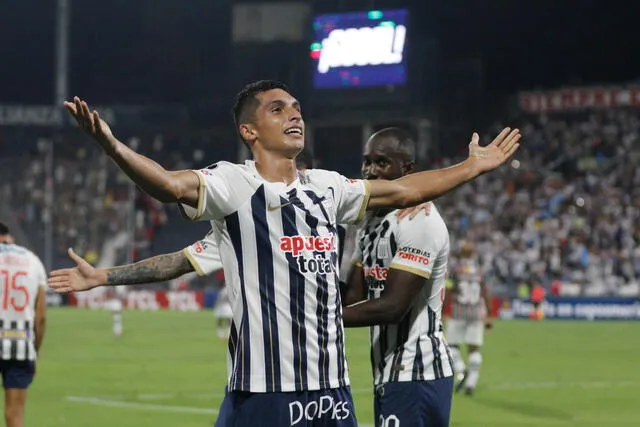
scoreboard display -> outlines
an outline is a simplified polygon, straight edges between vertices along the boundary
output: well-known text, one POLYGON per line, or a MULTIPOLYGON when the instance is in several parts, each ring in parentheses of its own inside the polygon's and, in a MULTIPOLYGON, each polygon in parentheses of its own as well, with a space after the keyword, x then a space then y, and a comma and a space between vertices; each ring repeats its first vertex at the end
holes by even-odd
POLYGON ((313 86, 317 89, 361 88, 372 88, 384 86, 404 86, 407 81, 406 53, 405 46, 407 32, 408 12, 405 8, 396 10, 376 10, 360 12, 318 15, 313 20, 313 40, 310 47, 310 54, 313 66, 313 86))

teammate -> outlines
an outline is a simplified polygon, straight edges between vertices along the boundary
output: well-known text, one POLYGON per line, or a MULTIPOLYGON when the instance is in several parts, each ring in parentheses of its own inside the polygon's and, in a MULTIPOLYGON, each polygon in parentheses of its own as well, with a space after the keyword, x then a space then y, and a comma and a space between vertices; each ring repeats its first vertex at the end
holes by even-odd
POLYGON ((519 130, 505 129, 489 146, 479 147, 477 133, 472 137, 469 159, 448 169, 413 174, 394 181, 348 180, 336 173, 322 170, 297 171, 294 159, 304 146, 304 124, 299 103, 282 83, 271 81, 259 81, 246 86, 237 97, 234 116, 241 139, 251 148, 254 160, 241 165, 221 162, 203 170, 170 172, 149 159, 136 153, 115 138, 107 124, 79 98, 65 105, 83 128, 100 143, 105 152, 147 193, 163 202, 178 202, 186 216, 194 220, 211 220, 213 236, 220 249, 226 280, 231 292, 233 315, 229 345, 228 391, 222 405, 225 416, 218 419, 218 425, 242 426, 302 425, 356 426, 347 372, 337 275, 336 223, 355 223, 362 218, 366 209, 413 206, 437 197, 474 178, 503 164, 518 148, 519 130))
POLYGON ((38 353, 44 340, 46 307, 46 275, 44 267, 36 255, 21 246, 16 245, 8 227, 0 222, 0 371, 5 392, 5 426, 10 427, 22 427, 24 423, 24 414, 28 388, 33 380, 36 370, 35 366, 38 353))
POLYGON ((112 314, 112 330, 115 337, 118 338, 122 336, 123 332, 123 307, 122 294, 117 290, 119 289, 115 288, 106 292, 106 304, 107 308, 112 314))
MULTIPOLYGON (((343 308, 344 326, 370 326, 375 418, 378 426, 444 427, 449 425, 453 380, 453 370, 446 343, 442 337, 441 314, 449 246, 448 230, 436 207, 432 205, 429 215, 420 214, 412 220, 396 220, 397 210, 381 209, 368 213, 358 232, 358 238, 344 303, 349 305, 343 308)), ((366 142, 362 169, 364 178, 370 180, 380 179, 393 180, 411 173, 415 163, 415 147, 409 133, 397 128, 387 128, 376 133, 366 142)))
POLYGON ((451 278, 452 286, 447 297, 452 300, 452 313, 448 321, 445 335, 449 343, 454 362, 454 368, 458 381, 456 392, 464 390, 465 394, 472 395, 478 383, 482 357, 480 350, 484 340, 484 330, 491 328, 489 291, 480 268, 478 265, 473 245, 466 241, 461 248, 459 261, 455 268, 451 278), (468 367, 466 366, 460 350, 461 344, 466 344, 468 352, 468 367))

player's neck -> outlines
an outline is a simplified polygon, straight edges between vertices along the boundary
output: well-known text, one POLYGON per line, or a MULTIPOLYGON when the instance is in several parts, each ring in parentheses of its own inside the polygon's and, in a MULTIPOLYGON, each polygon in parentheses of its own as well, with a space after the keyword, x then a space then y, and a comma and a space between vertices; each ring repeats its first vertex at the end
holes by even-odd
POLYGON ((269 182, 281 182, 289 185, 297 179, 297 170, 296 168, 295 159, 291 159, 275 153, 263 152, 259 153, 255 153, 255 165, 256 169, 262 178, 269 182))

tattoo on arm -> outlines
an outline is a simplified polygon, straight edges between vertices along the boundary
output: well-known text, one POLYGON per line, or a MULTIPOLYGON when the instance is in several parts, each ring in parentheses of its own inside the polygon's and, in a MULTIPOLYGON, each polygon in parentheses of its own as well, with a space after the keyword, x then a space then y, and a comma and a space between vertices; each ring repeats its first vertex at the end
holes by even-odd
POLYGON ((174 253, 161 255, 154 257, 132 264, 110 268, 108 269, 107 280, 107 285, 127 285, 145 283, 157 282, 174 279, 188 272, 194 271, 193 267, 182 250, 174 253))

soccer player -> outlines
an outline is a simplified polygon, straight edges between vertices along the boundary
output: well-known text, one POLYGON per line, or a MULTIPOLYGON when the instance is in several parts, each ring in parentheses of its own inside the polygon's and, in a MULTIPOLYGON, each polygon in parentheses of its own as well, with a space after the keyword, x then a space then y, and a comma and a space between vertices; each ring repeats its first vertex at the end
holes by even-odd
MULTIPOLYGON (((374 409, 377 426, 445 427, 449 425, 453 380, 453 369, 446 343, 442 336, 441 314, 449 248, 448 228, 433 203, 429 215, 419 214, 413 219, 396 220, 397 210, 381 208, 368 213, 358 232, 358 237, 344 303, 349 305, 343 308, 344 326, 370 326, 371 354, 374 388, 374 409)), ((415 146, 410 134, 398 128, 387 128, 377 132, 366 143, 363 156, 362 175, 367 180, 395 180, 412 172, 415 164, 415 146)))
POLYGON ((465 242, 462 246, 458 263, 454 269, 451 279, 452 285, 447 298, 452 300, 452 311, 451 316, 448 320, 445 335, 449 343, 454 362, 454 369, 458 378, 456 392, 464 390, 465 394, 472 395, 478 383, 482 357, 480 350, 484 340, 484 329, 491 329, 490 308, 490 295, 476 258, 472 243, 465 242), (468 351, 468 367, 466 366, 460 350, 461 344, 466 344, 468 351))
POLYGON ((282 82, 260 81, 248 85, 237 95, 234 116, 239 136, 251 148, 254 160, 241 165, 222 162, 198 171, 168 171, 153 161, 136 153, 114 137, 108 125, 79 98, 64 104, 81 126, 141 189, 162 202, 180 204, 184 214, 193 220, 210 220, 214 238, 219 247, 226 280, 231 292, 233 317, 229 342, 229 362, 228 391, 222 405, 226 414, 217 425, 251 426, 295 425, 356 426, 346 364, 337 269, 336 225, 360 221, 367 209, 411 206, 431 200, 504 163, 519 147, 520 131, 507 128, 487 147, 479 147, 477 133, 473 136, 468 160, 447 169, 413 174, 394 181, 348 180, 337 173, 315 169, 299 173, 294 159, 304 146, 304 124, 299 103, 282 82))
POLYGON ((26 248, 16 245, 8 227, 0 222, 0 367, 5 395, 4 415, 6 427, 22 427, 24 423, 24 414, 28 388, 35 376, 37 355, 43 343, 45 332, 46 296, 46 275, 44 267, 38 257, 26 248))
POLYGON ((122 336, 123 332, 123 305, 122 296, 119 291, 115 288, 106 292, 106 306, 108 310, 112 313, 112 329, 114 336, 118 338, 122 336))

